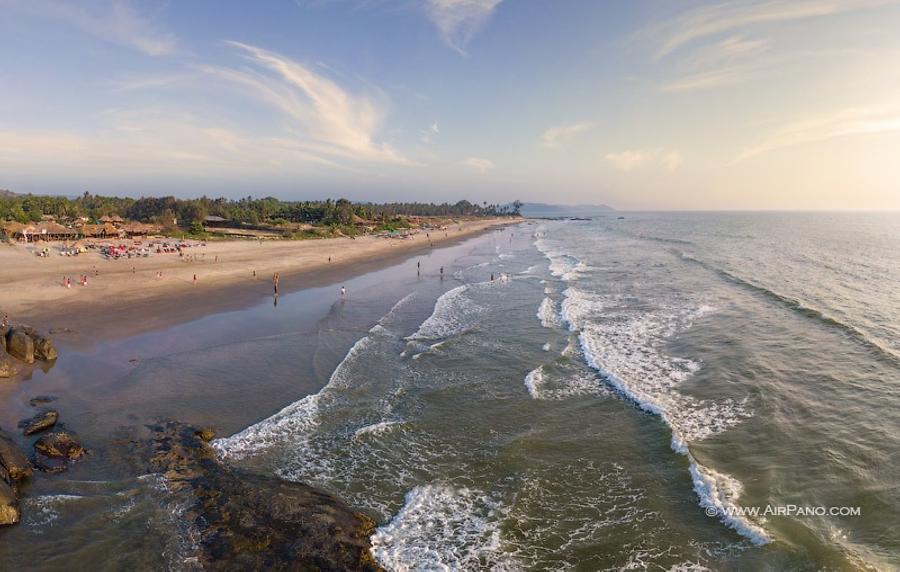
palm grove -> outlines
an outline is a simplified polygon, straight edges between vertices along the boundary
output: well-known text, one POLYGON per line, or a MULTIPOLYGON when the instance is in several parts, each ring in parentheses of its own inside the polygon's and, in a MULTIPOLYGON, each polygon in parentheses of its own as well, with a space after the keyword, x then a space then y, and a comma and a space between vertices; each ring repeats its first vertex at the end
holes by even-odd
POLYGON ((240 225, 282 225, 290 223, 304 223, 316 226, 348 226, 361 219, 392 227, 407 227, 408 217, 446 217, 519 216, 522 204, 518 201, 505 205, 479 204, 464 200, 454 203, 355 203, 345 199, 317 201, 284 201, 272 197, 231 199, 202 197, 194 199, 180 199, 173 196, 132 198, 95 195, 86 192, 77 198, 37 195, 21 195, 0 191, 0 221, 37 222, 45 215, 51 215, 59 219, 73 219, 81 216, 94 221, 104 216, 117 215, 131 220, 168 226, 176 224, 185 228, 194 227, 208 216, 215 216, 240 225))

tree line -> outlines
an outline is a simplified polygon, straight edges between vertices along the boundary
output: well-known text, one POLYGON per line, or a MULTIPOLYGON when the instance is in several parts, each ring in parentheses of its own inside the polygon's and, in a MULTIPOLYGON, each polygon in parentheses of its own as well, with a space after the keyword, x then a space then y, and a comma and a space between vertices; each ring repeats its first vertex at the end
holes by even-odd
POLYGON ((84 217, 95 221, 102 217, 115 215, 132 220, 150 223, 189 225, 202 221, 208 216, 216 216, 241 224, 276 224, 288 222, 307 223, 315 225, 351 225, 359 218, 379 222, 393 221, 399 217, 420 216, 519 216, 522 204, 518 201, 504 205, 471 202, 464 200, 453 203, 386 203, 352 202, 346 199, 315 201, 284 201, 273 197, 255 198, 249 196, 241 199, 212 198, 180 199, 172 196, 132 198, 96 195, 87 192, 75 198, 37 195, 0 195, 0 221, 37 222, 46 214, 60 218, 84 217))

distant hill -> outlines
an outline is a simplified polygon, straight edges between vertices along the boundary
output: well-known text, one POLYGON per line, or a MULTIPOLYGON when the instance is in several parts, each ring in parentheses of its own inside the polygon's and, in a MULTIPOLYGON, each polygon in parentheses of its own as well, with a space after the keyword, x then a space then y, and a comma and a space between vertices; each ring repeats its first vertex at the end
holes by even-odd
POLYGON ((546 218, 553 217, 588 217, 612 213, 617 211, 608 205, 559 205, 539 203, 525 203, 520 210, 521 214, 526 217, 546 218))
POLYGON ((9 197, 13 197, 20 196, 18 194, 8 190, 2 189, 0 189, 0 198, 9 197))

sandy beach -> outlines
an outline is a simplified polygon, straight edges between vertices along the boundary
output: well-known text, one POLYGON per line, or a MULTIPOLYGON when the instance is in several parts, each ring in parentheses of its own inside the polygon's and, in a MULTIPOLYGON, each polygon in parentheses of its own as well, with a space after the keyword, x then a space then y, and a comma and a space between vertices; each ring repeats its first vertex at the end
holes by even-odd
POLYGON ((403 240, 371 236, 299 241, 244 240, 200 242, 192 239, 182 258, 176 253, 155 254, 146 258, 107 260, 95 250, 74 257, 60 256, 54 243, 38 243, 36 247, 50 246, 50 256, 40 258, 34 254, 35 244, 0 245, 0 286, 3 290, 0 314, 9 314, 11 321, 31 323, 43 329, 49 329, 78 343, 97 337, 108 338, 164 327, 213 312, 237 308, 273 294, 272 275, 277 272, 280 276, 279 291, 288 292, 312 285, 320 285, 432 247, 436 247, 510 223, 509 219, 465 220, 445 231, 420 232, 403 240), (84 286, 78 282, 81 275, 88 275, 88 284, 84 286), (70 288, 63 285, 64 276, 72 279, 70 288), (66 335, 91 331, 92 336, 66 335))

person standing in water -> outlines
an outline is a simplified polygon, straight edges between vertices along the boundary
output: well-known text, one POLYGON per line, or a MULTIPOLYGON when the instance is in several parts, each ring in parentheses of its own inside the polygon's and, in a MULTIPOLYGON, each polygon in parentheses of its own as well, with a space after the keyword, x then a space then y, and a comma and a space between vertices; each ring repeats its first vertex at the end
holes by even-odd
POLYGON ((343 285, 340 290, 340 294, 341 298, 345 298, 346 296, 346 289, 343 285))

